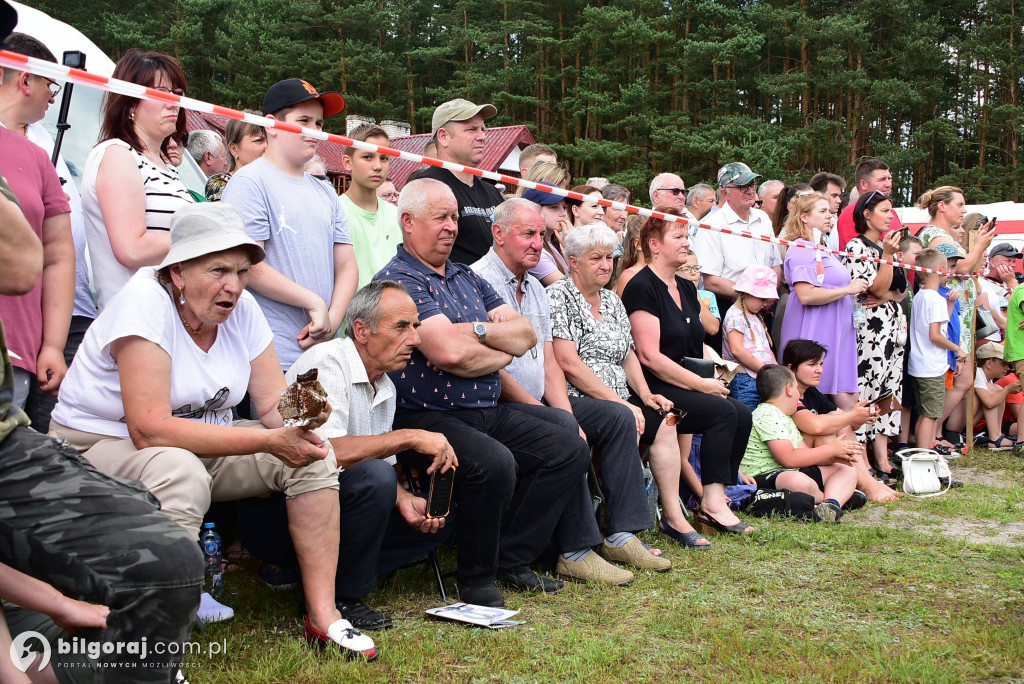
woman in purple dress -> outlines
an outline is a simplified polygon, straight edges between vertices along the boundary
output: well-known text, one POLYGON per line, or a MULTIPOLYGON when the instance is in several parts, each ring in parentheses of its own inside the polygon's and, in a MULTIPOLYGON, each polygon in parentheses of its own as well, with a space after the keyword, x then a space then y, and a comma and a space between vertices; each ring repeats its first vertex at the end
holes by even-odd
POLYGON ((866 292, 869 283, 862 279, 851 280, 849 272, 834 255, 813 248, 815 229, 824 234, 831 216, 828 198, 819 193, 810 191, 793 198, 782 236, 804 247, 793 246, 787 251, 784 263, 784 277, 794 295, 790 297, 782 326, 780 349, 793 339, 813 339, 828 350, 824 363, 824 370, 819 388, 821 392, 832 396, 835 404, 844 410, 852 409, 859 397, 857 369, 857 340, 853 320, 854 298, 866 292))

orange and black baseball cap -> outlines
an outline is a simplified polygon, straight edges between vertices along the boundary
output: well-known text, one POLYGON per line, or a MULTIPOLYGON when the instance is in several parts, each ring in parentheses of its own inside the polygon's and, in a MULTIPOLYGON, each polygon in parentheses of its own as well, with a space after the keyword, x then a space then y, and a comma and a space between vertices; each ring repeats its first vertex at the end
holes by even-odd
POLYGON ((311 84, 304 80, 295 78, 280 81, 270 87, 263 98, 262 111, 264 115, 273 114, 285 108, 293 106, 312 99, 319 101, 323 107, 325 117, 333 116, 342 112, 346 106, 343 96, 336 92, 319 93, 311 84))

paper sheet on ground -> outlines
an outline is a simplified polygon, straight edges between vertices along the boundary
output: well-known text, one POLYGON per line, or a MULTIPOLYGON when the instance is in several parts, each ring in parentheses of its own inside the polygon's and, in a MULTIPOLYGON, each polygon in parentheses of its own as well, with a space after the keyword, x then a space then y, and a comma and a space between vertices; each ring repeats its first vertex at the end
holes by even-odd
POLYGON ((441 618, 464 622, 493 629, 499 629, 524 623, 507 619, 516 615, 520 611, 488 607, 464 603, 457 603, 448 606, 428 609, 424 612, 430 615, 441 618))

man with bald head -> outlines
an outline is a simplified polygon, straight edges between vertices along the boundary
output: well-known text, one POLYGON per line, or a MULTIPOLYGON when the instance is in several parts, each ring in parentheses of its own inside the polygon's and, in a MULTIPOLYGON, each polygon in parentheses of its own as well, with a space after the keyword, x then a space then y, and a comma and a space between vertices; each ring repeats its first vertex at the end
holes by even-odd
POLYGON ((672 173, 662 173, 654 177, 649 188, 649 192, 653 208, 657 210, 670 209, 681 215, 686 211, 686 189, 684 181, 677 175, 672 173))
MULTIPOLYGON (((567 501, 565 495, 588 469, 589 453, 582 439, 566 445, 552 424, 498 403, 502 388, 499 371, 537 346, 537 336, 530 321, 507 304, 486 280, 450 260, 459 231, 459 208, 455 196, 444 182, 423 177, 405 185, 397 207, 404 240, 396 255, 373 279, 394 280, 404 285, 418 307, 420 343, 404 370, 388 374, 396 385, 398 401, 393 427, 426 430, 443 434, 460 458, 455 478, 460 520, 457 531, 459 554, 458 585, 463 602, 500 607, 505 602, 494 580, 514 589, 555 592, 562 584, 537 575, 529 568, 549 542, 567 501)), ((423 455, 405 453, 398 458, 423 468, 423 455)))

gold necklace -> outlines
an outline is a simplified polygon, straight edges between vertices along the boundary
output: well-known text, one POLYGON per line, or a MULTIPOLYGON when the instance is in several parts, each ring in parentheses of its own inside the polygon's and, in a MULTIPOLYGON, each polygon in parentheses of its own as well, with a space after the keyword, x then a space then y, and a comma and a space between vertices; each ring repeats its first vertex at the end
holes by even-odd
POLYGON ((202 333, 206 326, 205 322, 201 322, 198 328, 194 329, 189 325, 182 313, 181 309, 177 309, 179 317, 185 328, 191 335, 196 336, 200 335, 202 333))

